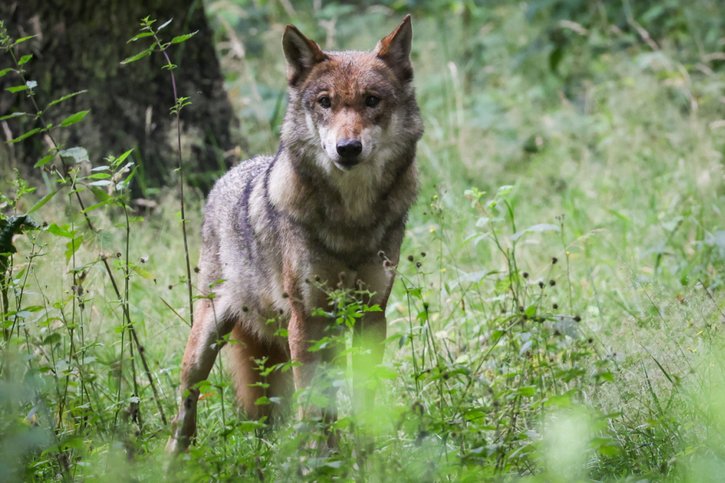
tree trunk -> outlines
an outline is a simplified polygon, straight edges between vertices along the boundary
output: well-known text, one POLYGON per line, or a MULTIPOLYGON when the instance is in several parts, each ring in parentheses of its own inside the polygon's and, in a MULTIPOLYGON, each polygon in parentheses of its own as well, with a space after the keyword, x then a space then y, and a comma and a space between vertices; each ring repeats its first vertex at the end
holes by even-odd
MULTIPOLYGON (((156 27, 173 17, 173 22, 161 31, 162 38, 168 41, 175 35, 197 31, 197 35, 186 42, 171 47, 169 54, 176 65, 178 96, 188 96, 193 103, 182 111, 182 140, 185 170, 189 184, 208 190, 218 170, 228 168, 232 160, 230 154, 238 143, 238 125, 223 87, 223 79, 212 41, 212 36, 200 0, 103 0, 11 0, 0 2, 0 17, 14 38, 30 35, 38 36, 19 47, 21 54, 33 53, 34 59, 25 65, 28 77, 37 82, 36 97, 41 108, 50 101, 68 93, 84 89, 88 91, 48 111, 46 121, 56 123, 73 112, 90 109, 90 114, 83 122, 53 132, 65 147, 78 145, 86 148, 94 165, 100 164, 103 157, 109 154, 117 155, 130 148, 136 148, 135 159, 141 163, 139 187, 142 191, 163 185, 177 166, 175 125, 168 109, 175 104, 169 73, 161 68, 165 60, 158 53, 134 63, 121 66, 120 61, 148 46, 148 38, 127 44, 127 40, 137 32, 140 19, 148 15, 157 19, 156 27)), ((31 167, 47 150, 47 140, 37 136, 10 148, 8 154, 12 161, 23 167, 31 167)), ((20 83, 12 74, 0 80, 0 114, 17 111, 32 111, 27 96, 5 92, 4 87, 20 83)), ((30 121, 22 123, 13 118, 0 128, 3 137, 15 136, 32 127, 30 121)), ((0 67, 6 67, 10 60, 6 57, 0 67)))

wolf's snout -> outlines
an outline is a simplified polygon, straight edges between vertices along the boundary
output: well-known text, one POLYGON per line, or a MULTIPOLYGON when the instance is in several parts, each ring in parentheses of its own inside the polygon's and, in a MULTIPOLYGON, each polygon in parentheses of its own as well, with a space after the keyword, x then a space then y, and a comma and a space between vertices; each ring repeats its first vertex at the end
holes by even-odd
POLYGON ((359 140, 349 139, 343 139, 336 144, 336 148, 337 152, 345 163, 349 164, 353 164, 358 161, 356 159, 362 151, 362 144, 359 140))

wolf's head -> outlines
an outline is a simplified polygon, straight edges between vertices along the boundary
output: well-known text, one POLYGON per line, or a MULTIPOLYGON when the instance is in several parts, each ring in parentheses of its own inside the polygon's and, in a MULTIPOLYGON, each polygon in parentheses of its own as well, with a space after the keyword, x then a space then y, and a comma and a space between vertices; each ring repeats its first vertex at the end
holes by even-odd
POLYGON ((287 26, 283 39, 283 46, 288 65, 289 105, 282 131, 282 140, 286 148, 293 150, 301 158, 313 160, 318 167, 330 174, 360 169, 364 166, 381 174, 387 164, 408 156, 412 158, 416 141, 421 137, 423 129, 412 83, 413 72, 409 56, 411 47, 412 33, 410 16, 406 16, 396 29, 377 43, 372 51, 323 52, 315 42, 307 38, 294 25, 287 26))

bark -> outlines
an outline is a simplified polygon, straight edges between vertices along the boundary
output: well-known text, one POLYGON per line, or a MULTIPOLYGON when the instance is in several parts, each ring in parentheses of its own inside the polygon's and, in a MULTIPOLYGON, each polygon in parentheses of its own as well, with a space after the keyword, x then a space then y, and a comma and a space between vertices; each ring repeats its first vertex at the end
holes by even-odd
MULTIPOLYGON (((161 32, 168 41, 173 36, 198 30, 198 34, 187 42, 173 46, 169 52, 173 62, 180 67, 175 71, 179 95, 190 97, 192 104, 182 111, 184 159, 189 183, 205 190, 209 188, 218 170, 229 167, 232 160, 230 154, 238 143, 238 125, 223 87, 223 79, 212 41, 212 35, 200 0, 103 0, 7 0, 0 3, 0 15, 13 37, 35 35, 39 37, 22 45, 20 54, 33 53, 35 58, 26 65, 29 78, 38 82, 36 98, 41 106, 66 93, 86 89, 88 93, 74 98, 48 112, 48 120, 55 122, 76 111, 90 109, 90 114, 83 122, 56 132, 65 147, 78 145, 87 148, 93 165, 100 164, 103 157, 109 154, 117 155, 130 148, 136 148, 136 160, 142 162, 138 185, 142 191, 169 182, 177 164, 175 126, 169 109, 174 103, 169 73, 161 69, 163 61, 160 53, 123 67, 119 61, 143 49, 148 39, 132 43, 126 42, 138 29, 139 19, 148 15, 157 19, 157 26, 173 17, 173 22, 161 32)), ((5 156, 18 165, 30 168, 45 153, 47 140, 37 136, 26 142, 13 146, 5 156)), ((31 110, 29 102, 23 95, 8 94, 3 88, 0 97, 0 113, 31 110)), ((0 130, 4 137, 21 134, 30 124, 9 120, 0 130)), ((19 83, 7 76, 0 81, 2 87, 19 83)), ((0 67, 10 63, 4 58, 0 67)))

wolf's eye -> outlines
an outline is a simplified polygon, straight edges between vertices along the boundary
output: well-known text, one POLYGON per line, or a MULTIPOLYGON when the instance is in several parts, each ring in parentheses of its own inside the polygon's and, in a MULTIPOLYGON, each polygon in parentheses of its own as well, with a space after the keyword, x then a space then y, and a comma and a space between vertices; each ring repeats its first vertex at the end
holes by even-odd
POLYGON ((323 96, 318 99, 318 101, 319 105, 324 108, 326 109, 331 107, 331 100, 329 96, 323 96))
POLYGON ((365 99, 365 105, 372 108, 377 106, 380 102, 381 99, 379 97, 371 95, 367 95, 365 99))

